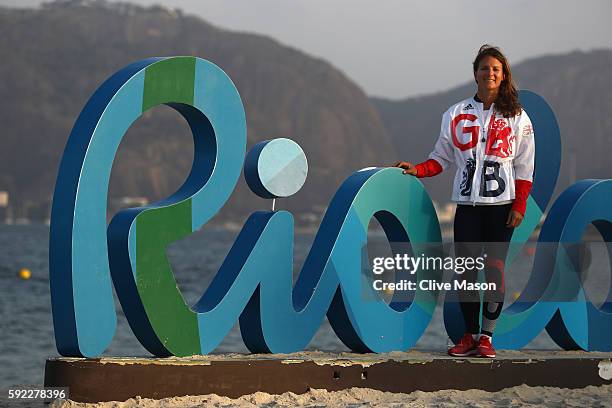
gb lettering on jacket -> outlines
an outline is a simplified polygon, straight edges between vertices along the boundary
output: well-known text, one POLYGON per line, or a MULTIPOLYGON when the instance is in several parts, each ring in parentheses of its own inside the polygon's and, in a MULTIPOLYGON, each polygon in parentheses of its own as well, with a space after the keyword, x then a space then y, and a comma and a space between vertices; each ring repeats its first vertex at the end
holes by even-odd
POLYGON ((517 116, 506 118, 496 111, 494 103, 487 112, 483 110, 483 104, 470 97, 450 107, 443 115, 440 136, 429 158, 436 160, 445 170, 452 162, 458 166, 453 185, 452 200, 458 202, 469 202, 475 204, 487 204, 511 202, 515 197, 515 180, 524 180, 532 183, 534 164, 535 146, 532 122, 524 110, 517 116))

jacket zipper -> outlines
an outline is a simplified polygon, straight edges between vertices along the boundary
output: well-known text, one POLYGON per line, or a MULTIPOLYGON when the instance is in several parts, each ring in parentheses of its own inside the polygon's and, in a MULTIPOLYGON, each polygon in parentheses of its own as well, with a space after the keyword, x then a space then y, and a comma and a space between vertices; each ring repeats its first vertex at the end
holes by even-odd
MULTIPOLYGON (((492 120, 494 120, 494 105, 492 104, 489 109, 489 113, 485 118, 484 109, 484 104, 481 104, 481 109, 479 109, 480 119, 482 126, 482 134, 481 134, 476 147, 475 168, 474 173, 474 177, 472 181, 472 206, 475 207, 476 203, 477 189, 475 188, 477 183, 476 181, 477 177, 478 170, 480 167, 480 158, 479 149, 485 148, 486 146, 481 147, 482 142, 481 142, 480 138, 485 138, 485 144, 488 137, 488 133, 489 132, 485 133, 486 125, 486 121, 487 117, 490 117, 489 124, 490 126, 492 120)), ((484 171, 484 168, 481 170, 484 171)))

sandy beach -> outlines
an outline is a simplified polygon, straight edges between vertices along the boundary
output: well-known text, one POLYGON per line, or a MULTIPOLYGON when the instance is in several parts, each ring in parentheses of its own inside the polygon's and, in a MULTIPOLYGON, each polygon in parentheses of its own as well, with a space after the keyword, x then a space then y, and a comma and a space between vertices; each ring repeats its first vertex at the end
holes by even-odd
MULTIPOLYGON (((547 407, 569 406, 582 407, 612 407, 612 384, 573 389, 556 387, 519 385, 492 392, 475 389, 460 390, 448 389, 436 391, 416 391, 408 393, 385 392, 370 388, 350 388, 339 391, 312 388, 302 394, 287 392, 280 394, 257 392, 234 399, 213 394, 155 399, 137 397, 126 400, 96 403, 80 403, 70 400, 56 401, 49 406, 56 408, 126 408, 139 407, 143 408, 214 407, 316 407, 324 406, 345 407, 368 406, 419 407, 512 407, 516 406, 547 407)), ((181 365, 208 364, 229 359, 242 360, 277 360, 289 363, 295 363, 306 360, 323 365, 348 366, 356 364, 367 367, 386 361, 426 361, 430 359, 455 360, 439 352, 412 351, 372 354, 336 353, 309 351, 287 354, 223 354, 177 358, 147 359, 117 357, 100 359, 101 364, 137 365, 142 364, 169 365, 181 365)), ((612 368, 609 364, 610 353, 574 351, 501 350, 497 361, 526 359, 530 362, 541 359, 565 359, 584 357, 601 358, 598 376, 606 380, 612 378, 612 368)), ((465 360, 474 364, 491 364, 477 359, 465 360)), ((561 374, 550 372, 552 376, 561 374)), ((406 382, 412 381, 408 376, 406 382)))
POLYGON ((315 407, 323 406, 346 407, 367 406, 418 407, 511 407, 518 406, 541 407, 557 407, 561 406, 578 407, 612 407, 612 385, 592 386, 580 389, 566 389, 551 387, 531 387, 523 385, 494 392, 475 390, 460 391, 456 390, 445 390, 433 392, 424 392, 418 391, 408 394, 384 392, 365 388, 352 388, 347 390, 332 392, 319 389, 313 389, 304 394, 296 394, 289 392, 279 395, 275 395, 259 392, 232 399, 213 394, 209 395, 177 397, 158 400, 135 398, 122 402, 110 402, 93 404, 79 403, 72 401, 57 401, 49 406, 53 408, 124 408, 139 407, 143 408, 226 407, 315 407))

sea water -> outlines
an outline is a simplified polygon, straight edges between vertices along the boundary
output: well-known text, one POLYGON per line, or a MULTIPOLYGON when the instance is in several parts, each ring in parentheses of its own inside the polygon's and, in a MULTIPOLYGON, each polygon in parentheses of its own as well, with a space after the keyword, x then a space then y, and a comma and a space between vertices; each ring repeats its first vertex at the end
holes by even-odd
MULTIPOLYGON (((0 225, 0 389, 25 384, 42 385, 45 361, 48 357, 57 357, 52 322, 48 273, 48 247, 49 227, 42 225, 0 225), (32 274, 30 279, 25 280, 19 277, 20 268, 28 268, 32 274)), ((180 288, 188 304, 194 304, 209 284, 239 232, 209 226, 168 248, 168 256, 172 265, 180 288)), ((118 321, 117 333, 104 356, 150 356, 133 335, 118 302, 116 302, 118 321)), ((416 348, 442 351, 446 350, 448 338, 443 326, 442 307, 438 305, 428 329, 420 339, 416 348)), ((349 351, 336 337, 326 319, 307 349, 338 352, 349 351)), ((295 239, 295 279, 314 239, 314 233, 298 233, 295 239)), ((214 353, 234 352, 243 353, 248 352, 241 339, 239 330, 236 325, 214 353)), ((530 271, 526 268, 512 276, 506 275, 507 299, 528 280, 530 271)), ((559 349, 544 331, 529 344, 527 348, 559 349)), ((609 264, 601 266, 606 269, 603 279, 609 283, 609 264)), ((607 259, 604 253, 592 255, 594 259, 607 259)))

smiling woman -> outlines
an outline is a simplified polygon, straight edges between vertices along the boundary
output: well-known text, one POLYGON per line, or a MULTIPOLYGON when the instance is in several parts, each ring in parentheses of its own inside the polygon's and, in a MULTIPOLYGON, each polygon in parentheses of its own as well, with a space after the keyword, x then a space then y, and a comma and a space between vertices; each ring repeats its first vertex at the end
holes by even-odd
POLYGON ((499 88, 504 78, 504 71, 502 63, 495 58, 487 55, 480 62, 476 72, 476 83, 482 82, 483 86, 487 89, 493 90, 499 88))
POLYGON ((521 114, 521 107, 519 103, 517 90, 513 80, 509 64, 507 60, 496 47, 491 47, 485 44, 480 50, 473 64, 474 75, 478 88, 478 96, 487 99, 483 100, 486 111, 494 102, 496 105, 496 111, 506 118, 521 114))
POLYGON ((428 160, 415 166, 409 162, 399 162, 395 165, 404 169, 404 173, 421 178, 435 176, 452 164, 457 166, 452 197, 457 204, 454 225, 455 257, 477 258, 482 254, 487 257, 484 267, 487 283, 484 288, 477 284, 478 267, 467 268, 462 274, 456 269, 456 286, 465 323, 465 333, 457 345, 449 349, 449 354, 455 356, 479 355, 483 357, 495 357, 491 339, 496 322, 502 310, 504 298, 504 265, 509 243, 514 230, 523 220, 533 177, 535 146, 531 121, 519 103, 518 94, 507 59, 497 47, 482 45, 473 63, 473 73, 477 88, 477 94, 452 106, 443 115, 440 135, 428 160), (485 289, 483 311, 480 319, 480 289, 485 289))

